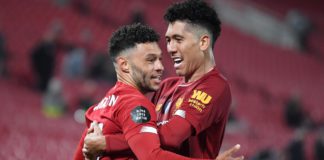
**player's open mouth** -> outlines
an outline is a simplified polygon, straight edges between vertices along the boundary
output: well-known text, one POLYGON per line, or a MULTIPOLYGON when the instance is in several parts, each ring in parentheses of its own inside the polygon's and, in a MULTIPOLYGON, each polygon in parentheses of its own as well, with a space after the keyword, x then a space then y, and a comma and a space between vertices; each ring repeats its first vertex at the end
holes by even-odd
POLYGON ((160 83, 162 79, 162 75, 158 75, 156 76, 152 76, 151 78, 158 83, 160 83))
POLYGON ((174 58, 173 59, 175 69, 176 68, 180 66, 183 60, 184 59, 182 59, 178 57, 174 58))

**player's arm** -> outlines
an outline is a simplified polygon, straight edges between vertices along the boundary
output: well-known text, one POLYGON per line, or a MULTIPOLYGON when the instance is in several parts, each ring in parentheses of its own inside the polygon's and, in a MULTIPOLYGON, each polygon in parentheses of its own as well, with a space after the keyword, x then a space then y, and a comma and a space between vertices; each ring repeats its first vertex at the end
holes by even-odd
POLYGON ((88 148, 83 150, 84 155, 85 154, 91 154, 103 152, 110 154, 108 153, 111 153, 123 151, 131 149, 130 148, 128 144, 123 135, 124 134, 115 134, 103 135, 101 131, 97 125, 94 125, 95 127, 94 133, 89 134, 85 137, 84 146, 85 146, 88 148))
POLYGON ((125 136, 127 142, 133 152, 139 160, 149 160, 153 159, 160 160, 171 159, 184 160, 188 160, 191 158, 184 157, 168 151, 162 150, 160 147, 160 142, 159 137, 157 132, 156 121, 156 115, 153 104, 146 102, 148 103, 140 102, 144 105, 134 105, 128 104, 128 107, 125 106, 119 113, 118 118, 117 118, 122 127, 122 130, 125 136))
POLYGON ((158 127, 159 131, 159 136, 161 141, 161 145, 166 147, 167 148, 179 148, 182 143, 183 142, 191 136, 193 132, 193 128, 191 124, 181 116, 173 116, 169 121, 169 122, 163 125, 161 125, 158 127))
POLYGON ((123 134, 116 134, 114 135, 105 135, 105 139, 106 145, 105 151, 109 153, 118 152, 126 150, 129 150, 130 148, 126 140, 125 139, 123 134))
POLYGON ((83 149, 84 137, 85 137, 87 133, 87 129, 85 129, 84 132, 83 132, 80 140, 76 150, 74 154, 74 158, 72 159, 77 160, 83 160, 86 158, 83 156, 82 147, 83 149))
MULTIPOLYGON (((181 143, 192 135, 193 129, 190 123, 183 118, 179 116, 174 116, 168 123, 159 127, 159 134, 161 142, 161 145, 166 147, 167 148, 178 148, 181 144, 181 143)), ((116 134, 102 135, 101 131, 99 130, 100 131, 95 131, 96 134, 87 135, 85 142, 84 142, 87 147, 88 145, 88 150, 86 150, 86 153, 91 153, 89 154, 100 152, 98 151, 103 151, 107 153, 110 153, 117 152, 130 149, 129 145, 127 143, 123 134, 116 134)))
MULTIPOLYGON (((111 153, 130 149, 130 148, 124 137, 125 136, 121 134, 111 135, 102 135, 101 131, 99 128, 98 123, 97 125, 96 123, 92 125, 94 129, 94 130, 93 138, 89 139, 85 138, 84 146, 87 146, 87 150, 86 154, 90 155, 90 152, 95 153, 93 152, 98 152, 103 151, 111 153), (108 145, 108 144, 105 143, 109 143, 111 146, 108 145)), ((242 156, 234 158, 233 156, 240 148, 240 145, 236 145, 220 154, 216 159, 217 160, 242 160, 245 158, 242 156)), ((151 143, 152 141, 149 137, 150 135, 146 137, 144 142, 148 142, 151 143)), ((142 141, 140 140, 142 139, 138 138, 137 139, 132 141, 128 141, 131 143, 136 143, 136 141, 142 141)), ((160 153, 151 153, 154 154, 162 154, 160 153)), ((162 157, 168 156, 166 155, 162 155, 162 157)), ((139 146, 137 144, 133 144, 135 145, 139 146)), ((145 144, 144 144, 146 146, 150 146, 145 144)), ((138 152, 142 152, 141 150, 138 152)))
POLYGON ((161 140, 162 145, 167 147, 178 148, 184 140, 188 139, 191 136, 199 133, 210 126, 215 120, 218 121, 218 119, 226 118, 226 114, 228 110, 227 104, 223 103, 225 102, 231 101, 227 99, 230 98, 228 85, 212 87, 206 85, 202 85, 193 90, 191 94, 184 98, 183 102, 181 105, 180 109, 175 112, 169 122, 159 127, 159 132, 161 140), (204 99, 201 99, 202 95, 205 95, 204 99))
MULTIPOLYGON (((84 153, 89 154, 101 152, 111 153, 118 152, 130 149, 129 145, 125 139, 123 134, 116 134, 102 135, 102 133, 100 134, 90 134, 86 136, 86 139, 84 143, 87 147, 87 151, 86 149, 84 153)), ((180 144, 190 136, 192 132, 192 128, 189 122, 182 118, 176 117, 174 118, 173 118, 171 122, 166 125, 159 127, 159 134, 161 142, 161 145, 166 147, 167 148, 178 148, 180 144)))
POLYGON ((165 151, 160 148, 160 144, 158 135, 153 133, 140 133, 135 135, 128 139, 128 143, 131 149, 139 160, 153 160, 151 159, 160 160, 170 159, 185 160, 191 160, 191 158, 184 157, 171 152, 165 151))
MULTIPOLYGON (((128 140, 128 142, 132 150, 136 156, 139 160, 149 160, 153 159, 158 160, 172 159, 181 160, 197 160, 199 159, 184 157, 171 152, 165 151, 160 148, 159 140, 158 136, 151 133, 142 133, 140 134, 134 135, 133 137, 128 140)), ((237 146, 235 146, 219 155, 215 160, 242 160, 245 158, 242 156, 236 157, 232 157, 233 154, 239 150, 240 146, 235 145, 237 146)))

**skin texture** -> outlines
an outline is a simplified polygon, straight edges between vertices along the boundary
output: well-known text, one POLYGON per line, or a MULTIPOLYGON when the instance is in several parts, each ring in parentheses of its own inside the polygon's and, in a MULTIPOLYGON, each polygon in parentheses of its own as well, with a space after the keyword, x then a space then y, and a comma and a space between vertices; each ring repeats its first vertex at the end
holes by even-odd
POLYGON ((127 59, 129 63, 130 67, 131 74, 135 82, 135 85, 144 93, 151 92, 157 90, 161 81, 161 78, 164 68, 161 61, 162 59, 162 52, 157 43, 146 43, 144 44, 139 44, 133 49, 134 53, 130 54, 127 59))
POLYGON ((102 151, 98 148, 105 148, 106 146, 105 137, 104 137, 100 128, 97 122, 94 122, 88 130, 87 135, 84 139, 84 145, 82 151, 85 158, 86 156, 86 160, 89 159, 93 159, 97 154, 98 156, 101 152, 102 151), (102 143, 103 142, 105 143, 102 143))
POLYGON ((169 24, 165 36, 167 44, 167 50, 171 58, 174 62, 174 67, 178 76, 184 76, 186 81, 189 82, 194 81, 200 78, 203 74, 207 73, 211 69, 212 69, 215 63, 213 59, 210 55, 211 48, 209 47, 210 43, 210 39, 207 33, 199 35, 195 34, 194 30, 200 28, 195 28, 191 26, 187 23, 183 21, 178 21, 169 24), (178 58, 182 61, 180 63, 176 63, 178 58))
POLYGON ((115 64, 114 64, 116 68, 117 78, 118 79, 138 89, 144 94, 157 90, 161 81, 161 78, 164 68, 162 64, 162 54, 161 50, 156 42, 152 43, 144 43, 138 44, 134 47, 125 51, 121 56, 117 57, 115 64))

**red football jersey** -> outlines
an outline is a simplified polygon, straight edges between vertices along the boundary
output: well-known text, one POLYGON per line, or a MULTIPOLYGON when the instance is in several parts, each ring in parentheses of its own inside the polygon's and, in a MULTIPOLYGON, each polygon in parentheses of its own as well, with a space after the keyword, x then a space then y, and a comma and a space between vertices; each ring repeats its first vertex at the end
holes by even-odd
MULTIPOLYGON (((105 97, 97 104, 89 108, 86 113, 86 124, 88 129, 93 121, 97 121, 104 135, 107 134, 124 134, 126 141, 131 137, 136 134, 140 133, 143 126, 155 128, 156 128, 156 115, 154 109, 155 106, 141 93, 136 89, 128 85, 121 82, 117 82, 115 86, 107 92, 105 97)), ((111 153, 103 159, 136 159, 136 156, 129 150, 115 153, 111 153)), ((82 150, 83 143, 80 143, 79 146, 82 150)))
MULTIPOLYGON (((133 87, 118 81, 112 89, 111 88, 99 104, 92 106, 86 113, 86 122, 88 129, 93 121, 97 121, 102 129, 103 135, 112 134, 123 134, 127 142, 132 150, 116 152, 117 153, 111 153, 101 156, 105 159, 147 159, 189 159, 161 149, 158 134, 157 132, 155 107, 143 94, 133 87)), ((81 150, 85 133, 81 139, 76 155, 75 153, 75 159, 83 159, 81 150)))
POLYGON ((190 83, 184 83, 183 78, 177 77, 167 79, 162 82, 161 87, 153 96, 153 101, 156 105, 156 110, 158 118, 158 125, 165 125, 171 117, 175 115, 185 118, 190 123, 194 129, 193 135, 183 143, 178 153, 186 156, 198 158, 214 158, 218 155, 222 142, 229 111, 231 100, 231 95, 229 85, 227 81, 219 72, 216 68, 214 68, 198 80, 190 83))

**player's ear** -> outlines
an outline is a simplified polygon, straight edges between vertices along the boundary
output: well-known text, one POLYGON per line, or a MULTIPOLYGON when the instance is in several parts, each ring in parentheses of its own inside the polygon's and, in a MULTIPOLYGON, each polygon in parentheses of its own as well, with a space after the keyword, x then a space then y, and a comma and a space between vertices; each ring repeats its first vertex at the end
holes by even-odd
POLYGON ((129 73, 129 64, 126 58, 121 56, 116 58, 116 62, 118 66, 121 70, 123 72, 129 73))
POLYGON ((205 34, 201 36, 200 41, 200 50, 204 51, 208 50, 209 47, 211 42, 211 37, 209 35, 205 34))

